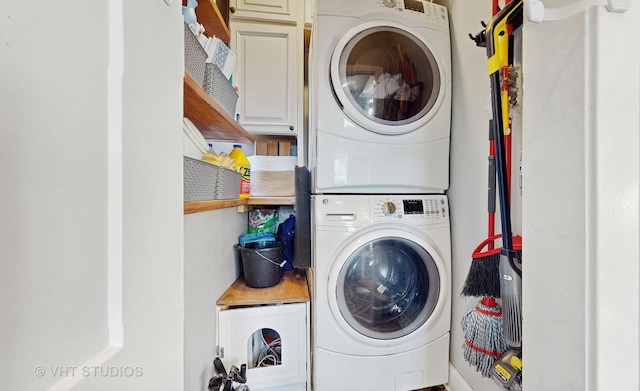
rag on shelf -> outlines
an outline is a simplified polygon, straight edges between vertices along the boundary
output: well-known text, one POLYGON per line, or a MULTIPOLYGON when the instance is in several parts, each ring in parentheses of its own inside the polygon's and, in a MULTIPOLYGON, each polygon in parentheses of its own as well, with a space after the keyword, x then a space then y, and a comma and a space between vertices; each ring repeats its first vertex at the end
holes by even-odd
POLYGON ((230 79, 236 63, 236 56, 225 44, 222 40, 214 36, 215 37, 208 38, 203 46, 207 54, 207 58, 206 62, 215 64, 228 80, 230 79))

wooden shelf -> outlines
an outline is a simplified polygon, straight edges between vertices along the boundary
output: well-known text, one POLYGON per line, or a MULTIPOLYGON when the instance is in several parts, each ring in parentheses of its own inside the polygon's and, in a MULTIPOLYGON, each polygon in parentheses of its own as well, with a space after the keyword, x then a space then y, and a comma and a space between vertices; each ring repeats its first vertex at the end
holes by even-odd
POLYGON ((216 200, 194 201, 184 202, 184 215, 189 214, 208 211, 228 208, 241 206, 247 204, 247 199, 233 199, 231 200, 216 200))
POLYGON ((295 205, 295 197, 255 197, 253 198, 243 199, 221 200, 190 201, 184 203, 184 215, 189 214, 226 208, 237 207, 239 212, 245 212, 250 209, 245 206, 252 205, 295 205))
POLYGON ((254 143, 254 138, 234 119, 207 93, 203 89, 191 76, 185 73, 184 78, 184 95, 183 106, 184 116, 190 119, 202 133, 205 138, 214 139, 220 141, 254 143))
POLYGON ((230 32, 214 0, 199 0, 198 5, 195 9, 196 15, 198 22, 204 26, 206 35, 210 37, 215 36, 221 40, 226 44, 228 44, 230 40, 230 32))
POLYGON ((282 281, 278 284, 272 287, 264 288, 251 288, 246 285, 243 277, 238 278, 223 294, 215 303, 220 306, 237 306, 252 305, 308 302, 310 299, 308 285, 304 270, 294 270, 285 271, 282 281))
POLYGON ((295 196, 290 197, 254 197, 248 199, 248 205, 295 205, 295 196))

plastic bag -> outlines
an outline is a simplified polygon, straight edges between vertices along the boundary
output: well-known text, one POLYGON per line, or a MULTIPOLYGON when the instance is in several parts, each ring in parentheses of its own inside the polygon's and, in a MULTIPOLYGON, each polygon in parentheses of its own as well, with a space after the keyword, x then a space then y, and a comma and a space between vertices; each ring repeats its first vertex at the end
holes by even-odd
POLYGON ((281 242, 285 245, 283 252, 286 263, 283 267, 284 270, 291 270, 293 267, 292 263, 293 259, 294 244, 295 228, 295 216, 292 214, 283 222, 279 224, 276 235, 277 240, 281 242))

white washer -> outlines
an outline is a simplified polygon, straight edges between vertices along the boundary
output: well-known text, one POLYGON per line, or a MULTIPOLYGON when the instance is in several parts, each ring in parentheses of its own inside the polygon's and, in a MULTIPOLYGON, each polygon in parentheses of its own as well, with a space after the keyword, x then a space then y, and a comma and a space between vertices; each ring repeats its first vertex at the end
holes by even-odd
POLYGON ((409 193, 414 194, 443 193, 449 186, 449 154, 451 111, 451 56, 448 14, 445 7, 423 0, 318 0, 313 26, 310 56, 310 109, 309 164, 311 168, 313 193, 320 194, 334 193, 375 194, 409 193))
POLYGON ((312 199, 313 221, 313 301, 312 330, 313 338, 312 381, 314 391, 366 390, 371 391, 406 391, 448 383, 449 339, 451 315, 451 253, 448 203, 446 195, 314 195, 312 199))

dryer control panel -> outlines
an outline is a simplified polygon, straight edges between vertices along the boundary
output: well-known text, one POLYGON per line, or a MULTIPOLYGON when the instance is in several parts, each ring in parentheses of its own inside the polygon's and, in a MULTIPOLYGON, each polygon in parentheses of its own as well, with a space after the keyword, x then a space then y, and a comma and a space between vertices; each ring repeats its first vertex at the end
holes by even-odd
POLYGON ((404 12, 420 20, 424 21, 425 19, 433 23, 438 24, 446 22, 448 25, 448 17, 447 10, 444 6, 425 0, 376 0, 377 3, 388 9, 393 9, 400 12, 404 12))

